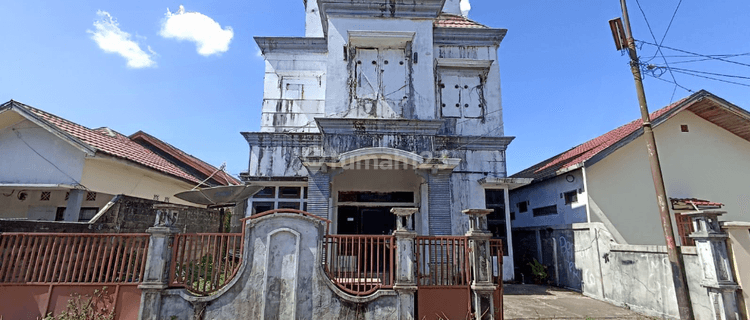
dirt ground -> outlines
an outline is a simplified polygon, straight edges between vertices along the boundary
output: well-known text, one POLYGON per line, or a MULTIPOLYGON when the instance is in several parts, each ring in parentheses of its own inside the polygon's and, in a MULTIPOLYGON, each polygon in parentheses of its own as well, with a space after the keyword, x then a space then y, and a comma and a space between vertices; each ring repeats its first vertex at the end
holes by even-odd
POLYGON ((654 319, 614 305, 587 297, 575 292, 553 287, 534 285, 505 284, 503 300, 504 306, 504 320, 525 319, 579 319, 583 320, 616 319, 654 319))

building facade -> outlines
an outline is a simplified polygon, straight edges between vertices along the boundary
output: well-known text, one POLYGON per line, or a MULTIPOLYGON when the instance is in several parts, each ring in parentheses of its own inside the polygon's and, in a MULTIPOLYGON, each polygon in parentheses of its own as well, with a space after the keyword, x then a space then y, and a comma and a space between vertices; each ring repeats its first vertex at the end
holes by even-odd
POLYGON ((420 235, 463 235, 468 229, 468 219, 460 210, 470 208, 496 208, 490 222, 496 236, 510 242, 507 205, 508 191, 517 181, 507 178, 505 150, 513 138, 504 135, 497 50, 507 30, 487 27, 461 16, 458 0, 394 1, 386 5, 379 2, 321 0, 306 2, 306 37, 255 37, 266 64, 261 131, 243 133, 250 146, 249 169, 240 176, 246 182, 268 186, 248 201, 248 215, 276 208, 302 209, 332 221, 331 232, 343 234, 389 234, 394 230, 395 218, 389 211, 392 207, 416 207, 420 209, 414 227, 420 235))

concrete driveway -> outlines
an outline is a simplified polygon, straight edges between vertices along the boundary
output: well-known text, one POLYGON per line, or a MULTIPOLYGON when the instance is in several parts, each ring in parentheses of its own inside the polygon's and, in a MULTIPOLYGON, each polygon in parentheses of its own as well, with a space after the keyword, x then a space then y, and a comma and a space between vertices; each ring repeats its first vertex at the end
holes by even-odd
POLYGON ((530 285, 504 284, 504 314, 505 320, 522 319, 578 319, 582 320, 593 319, 653 319, 614 305, 587 297, 575 292, 553 287, 530 285))

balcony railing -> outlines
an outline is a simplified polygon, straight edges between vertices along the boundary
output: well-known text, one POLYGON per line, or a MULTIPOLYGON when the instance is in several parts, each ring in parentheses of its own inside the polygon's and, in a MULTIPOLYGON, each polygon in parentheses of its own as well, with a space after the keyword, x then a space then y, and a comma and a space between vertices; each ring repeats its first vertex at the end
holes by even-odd
POLYGON ((369 295, 379 289, 392 288, 394 283, 395 245, 395 238, 391 236, 369 235, 326 235, 323 245, 324 268, 327 275, 339 288, 347 293, 357 296, 369 295))

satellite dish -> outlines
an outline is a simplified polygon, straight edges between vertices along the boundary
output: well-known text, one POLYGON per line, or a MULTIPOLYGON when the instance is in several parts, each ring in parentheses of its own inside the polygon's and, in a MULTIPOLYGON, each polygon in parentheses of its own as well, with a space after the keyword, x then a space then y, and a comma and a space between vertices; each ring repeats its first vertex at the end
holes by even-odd
POLYGON ((262 186, 250 185, 231 185, 229 186, 220 186, 186 191, 175 194, 175 197, 190 202, 203 205, 221 205, 237 203, 250 197, 262 189, 262 186))

